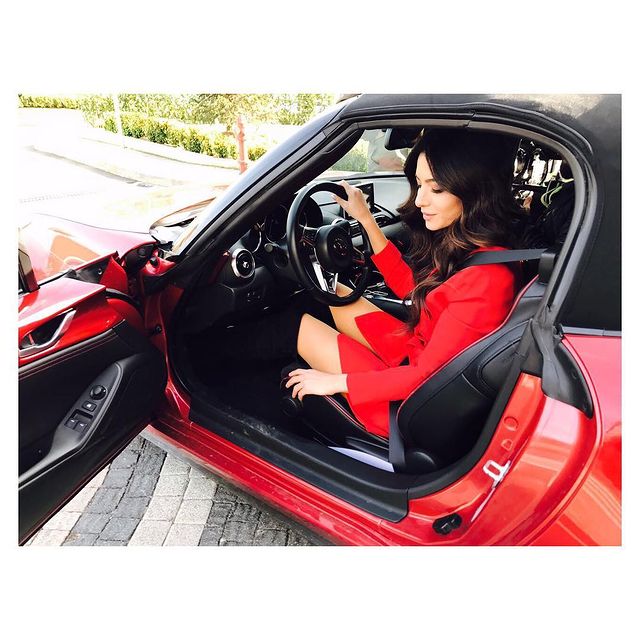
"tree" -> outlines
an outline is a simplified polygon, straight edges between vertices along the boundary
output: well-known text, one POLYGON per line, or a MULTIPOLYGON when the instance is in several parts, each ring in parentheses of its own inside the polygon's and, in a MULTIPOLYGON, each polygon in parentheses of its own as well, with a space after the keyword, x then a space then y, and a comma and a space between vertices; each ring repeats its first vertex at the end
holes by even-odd
POLYGON ((275 116, 274 99, 273 94, 200 94, 194 97, 195 104, 193 111, 194 116, 198 122, 218 122, 224 124, 229 131, 236 122, 238 116, 241 115, 250 120, 257 121, 265 121, 275 116))
POLYGON ((333 96, 330 94, 317 94, 302 93, 298 94, 281 94, 276 96, 277 102, 277 119, 280 124, 289 124, 302 125, 315 115, 317 111, 333 102, 333 96))

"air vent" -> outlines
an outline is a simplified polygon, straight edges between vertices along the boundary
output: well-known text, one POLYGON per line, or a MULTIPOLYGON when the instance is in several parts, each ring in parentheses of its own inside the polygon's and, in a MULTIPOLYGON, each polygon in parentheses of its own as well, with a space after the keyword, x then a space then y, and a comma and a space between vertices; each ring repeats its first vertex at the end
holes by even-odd
MULTIPOLYGON (((389 215, 382 213, 374 214, 374 218, 379 226, 381 228, 390 224, 394 221, 389 215)), ((360 235, 360 231, 356 220, 351 219, 349 220, 350 228, 351 237, 355 236, 360 235)))

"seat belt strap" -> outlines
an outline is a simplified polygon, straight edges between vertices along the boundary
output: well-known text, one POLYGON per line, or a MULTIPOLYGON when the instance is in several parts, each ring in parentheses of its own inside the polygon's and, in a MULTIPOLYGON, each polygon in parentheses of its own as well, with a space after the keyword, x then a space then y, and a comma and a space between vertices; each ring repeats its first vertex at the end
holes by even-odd
POLYGON ((534 260, 539 259, 549 249, 545 248, 538 249, 511 250, 495 251, 487 251, 475 253, 462 262, 460 269, 472 266, 491 264, 495 264, 534 260))
POLYGON ((405 468, 405 455, 404 444, 399 429, 397 417, 400 406, 402 401, 397 400, 389 402, 389 461, 397 472, 402 472, 405 468))

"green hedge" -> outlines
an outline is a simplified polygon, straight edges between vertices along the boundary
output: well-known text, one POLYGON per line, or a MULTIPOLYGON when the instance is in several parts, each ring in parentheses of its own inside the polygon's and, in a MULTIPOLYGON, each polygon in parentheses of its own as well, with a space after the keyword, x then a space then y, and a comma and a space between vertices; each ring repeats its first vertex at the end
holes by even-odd
POLYGON ((249 159, 254 161, 259 159, 263 155, 268 151, 265 147, 257 145, 258 146, 249 147, 247 154, 249 159))
MULTIPOLYGON (((169 122, 133 113, 122 112, 121 118, 124 135, 136 138, 177 147, 181 147, 189 151, 206 154, 213 157, 237 159, 238 153, 235 137, 222 133, 211 135, 204 134, 192 127, 180 127, 169 122)), ((107 131, 116 132, 117 128, 114 113, 108 113, 101 124, 107 131)), ((265 147, 258 145, 253 147, 249 147, 247 153, 250 160, 256 160, 268 151, 265 147)))
POLYGON ((34 96, 22 94, 18 94, 18 98, 21 106, 27 108, 54 108, 79 109, 79 102, 76 98, 60 97, 34 96))
POLYGON ((333 170, 344 171, 364 172, 367 171, 368 162, 367 161, 367 154, 363 150, 356 147, 348 152, 346 155, 339 160, 331 167, 333 170))
MULTIPOLYGON (((182 148, 192 152, 201 153, 214 157, 237 159, 239 153, 234 135, 221 133, 210 135, 205 134, 192 127, 182 127, 160 118, 156 118, 132 112, 123 111, 120 116, 124 135, 135 138, 182 148)), ((40 108, 70 108, 82 110, 88 122, 94 126, 98 126, 115 133, 117 129, 111 97, 103 95, 93 95, 75 99, 60 97, 42 97, 19 94, 20 106, 40 108)), ((260 144, 248 148, 247 155, 250 160, 256 160, 266 153, 267 148, 260 144)))

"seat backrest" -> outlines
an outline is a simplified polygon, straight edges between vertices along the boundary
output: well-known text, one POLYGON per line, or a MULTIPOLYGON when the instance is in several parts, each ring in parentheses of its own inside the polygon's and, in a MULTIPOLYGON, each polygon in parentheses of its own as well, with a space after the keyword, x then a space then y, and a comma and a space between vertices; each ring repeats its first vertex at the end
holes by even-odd
POLYGON ((449 464, 465 455, 477 440, 487 415, 507 374, 518 344, 527 325, 539 307, 545 288, 535 277, 521 291, 505 321, 492 333, 473 344, 437 371, 408 397, 402 404, 398 412, 398 425, 406 451, 416 448, 423 450, 439 461, 440 467, 449 464))
MULTIPOLYGON (((411 456, 411 449, 424 451, 441 466, 451 463, 465 455, 474 445, 501 386, 506 378, 518 344, 526 327, 538 308, 545 289, 544 278, 534 278, 531 269, 535 263, 525 263, 524 273, 529 282, 521 291, 504 323, 488 336, 475 343, 442 367, 409 396, 401 405, 397 415, 398 426, 407 456, 411 456)), ((550 259, 552 263, 566 237, 574 209, 575 190, 573 181, 564 181, 530 222, 521 240, 523 247, 530 248, 550 247, 538 266, 546 270, 550 259)))

